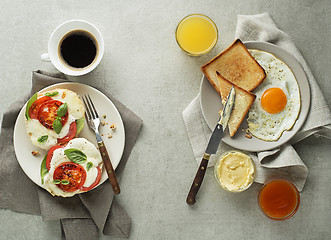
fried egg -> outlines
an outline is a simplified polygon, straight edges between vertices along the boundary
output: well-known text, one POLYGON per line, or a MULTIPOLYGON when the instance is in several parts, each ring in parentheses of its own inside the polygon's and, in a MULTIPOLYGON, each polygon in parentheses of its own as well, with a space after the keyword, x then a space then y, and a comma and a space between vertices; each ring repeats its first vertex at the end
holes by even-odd
MULTIPOLYGON (((99 184, 103 164, 101 154, 93 144, 84 138, 76 138, 69 141, 65 147, 59 147, 53 151, 51 149, 48 154, 52 151, 48 171, 43 177, 43 187, 53 195, 65 197, 70 197, 76 194, 91 190, 99 184), (81 152, 86 156, 84 161, 79 161, 73 162, 72 159, 76 159, 78 158, 71 158, 65 150, 81 152), (79 171, 74 171, 68 172, 69 170, 64 166, 70 166, 72 165, 79 165, 79 171), (65 185, 60 184, 64 179, 70 182, 65 185), (59 170, 63 173, 60 178, 57 173, 59 170), (81 177, 79 177, 79 172, 83 173, 81 177), (64 187, 72 190, 67 191, 64 187)), ((41 168, 43 168, 42 164, 41 168)))
POLYGON ((278 59, 273 55, 267 52, 258 50, 249 50, 250 53, 255 59, 264 69, 267 75, 263 83, 252 92, 257 96, 249 111, 247 120, 248 124, 248 131, 254 136, 265 141, 277 141, 285 130, 290 130, 295 123, 300 111, 301 105, 299 86, 294 75, 290 69, 285 63, 278 59))
MULTIPOLYGON (((34 145, 43 149, 48 150, 53 146, 58 145, 58 139, 61 139, 67 136, 69 132, 71 124, 75 121, 80 119, 84 119, 84 107, 82 102, 78 95, 74 92, 67 89, 53 89, 55 90, 46 91, 38 93, 37 99, 42 99, 46 94, 49 98, 47 99, 55 100, 67 104, 68 117, 66 123, 62 127, 61 131, 57 134, 54 129, 48 128, 43 125, 41 120, 37 117, 32 117, 28 116, 25 120, 27 133, 33 145, 34 145)), ((49 109, 45 106, 44 110, 46 115, 49 109)), ((26 114, 28 114, 31 109, 27 109, 26 114)), ((30 106, 27 104, 27 108, 30 106)), ((39 113, 35 113, 36 115, 39 113)))

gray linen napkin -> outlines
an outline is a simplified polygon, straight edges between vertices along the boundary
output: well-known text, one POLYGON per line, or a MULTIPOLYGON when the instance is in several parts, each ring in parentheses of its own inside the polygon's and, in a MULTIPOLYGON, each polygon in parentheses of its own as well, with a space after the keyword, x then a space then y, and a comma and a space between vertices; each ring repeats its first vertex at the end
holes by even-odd
MULTIPOLYGON (((237 27, 235 37, 241 39, 243 42, 248 41, 263 41, 272 43, 286 50, 296 58, 303 68, 309 81, 311 93, 311 104, 309 113, 305 123, 298 133, 294 136, 290 142, 276 149, 268 151, 255 153, 249 153, 252 157, 255 163, 257 170, 257 174, 255 182, 264 183, 274 177, 281 177, 286 178, 294 182, 300 192, 302 191, 308 174, 308 169, 294 149, 291 145, 313 134, 330 138, 331 134, 331 117, 330 110, 315 79, 303 57, 297 49, 291 37, 287 34, 279 29, 271 18, 268 13, 253 15, 238 15, 237 22, 237 27)), ((200 103, 200 96, 198 95, 183 112, 183 118, 187 129, 188 135, 194 154, 196 161, 200 163, 202 157, 209 139, 211 132, 203 116, 200 103)), ((233 148, 222 142, 221 142, 216 154, 211 157, 209 166, 213 166, 220 154, 233 148)))
MULTIPOLYGON (((92 191, 69 198, 53 197, 48 192, 34 184, 25 174, 19 165, 14 152, 13 139, 13 132, 16 119, 20 110, 31 94, 45 87, 56 83, 67 82, 64 75, 60 73, 53 74, 41 71, 35 71, 32 76, 32 87, 30 95, 15 103, 4 113, 0 138, 0 183, 0 207, 5 209, 37 215, 41 215, 44 220, 60 220, 63 239, 97 239, 100 231, 107 235, 115 237, 129 237, 131 225, 131 218, 115 199, 111 186, 107 181, 92 191)), ((116 174, 120 179, 129 156, 137 138, 143 121, 125 106, 110 95, 104 92, 116 106, 120 113, 125 127, 125 136, 126 140, 124 152, 119 165, 116 170, 116 174)))

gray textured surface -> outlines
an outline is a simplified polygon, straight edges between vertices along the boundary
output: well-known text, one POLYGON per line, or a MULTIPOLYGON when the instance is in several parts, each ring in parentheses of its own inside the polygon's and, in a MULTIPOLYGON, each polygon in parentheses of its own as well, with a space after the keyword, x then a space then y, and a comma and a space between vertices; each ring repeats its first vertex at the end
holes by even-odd
MULTIPOLYGON (((185 204, 186 195, 197 168, 187 137, 181 114, 183 110, 198 92, 201 77, 200 66, 228 45, 233 41, 237 14, 255 14, 268 11, 279 27, 292 36, 311 69, 323 92, 329 105, 331 104, 331 70, 330 66, 331 54, 330 1, 305 1, 300 0, 284 1, 226 1, 222 0, 194 1, 102 1, 93 4, 92 1, 9 1, 1 0, 0 19, 0 40, 1 64, 0 77, 2 93, 0 97, 0 115, 14 101, 29 92, 32 71, 39 69, 55 71, 51 64, 40 61, 40 55, 46 51, 48 39, 54 28, 66 20, 77 18, 89 21, 96 25, 103 34, 105 42, 105 54, 101 65, 91 74, 74 80, 105 89, 125 104, 145 121, 142 130, 120 182, 122 191, 118 199, 132 217, 133 223, 130 239, 313 239, 327 239, 331 234, 329 221, 331 217, 330 206, 331 199, 329 179, 331 164, 330 157, 331 153, 330 140, 311 137, 294 146, 308 167, 309 173, 306 185, 301 195, 301 204, 298 212, 292 219, 284 222, 274 222, 264 217, 257 207, 256 198, 260 185, 255 184, 246 192, 239 194, 231 194, 221 190, 213 178, 212 169, 207 170, 205 181, 199 193, 197 205, 190 207, 185 204), (216 47, 211 53, 198 58, 190 57, 181 52, 174 39, 174 32, 179 19, 191 13, 203 13, 211 17, 218 25, 220 38, 216 47)), ((0 209, 0 239, 61 239, 59 222, 43 222, 40 217, 28 215, 0 209)), ((99 239, 110 239, 104 235, 99 239)))

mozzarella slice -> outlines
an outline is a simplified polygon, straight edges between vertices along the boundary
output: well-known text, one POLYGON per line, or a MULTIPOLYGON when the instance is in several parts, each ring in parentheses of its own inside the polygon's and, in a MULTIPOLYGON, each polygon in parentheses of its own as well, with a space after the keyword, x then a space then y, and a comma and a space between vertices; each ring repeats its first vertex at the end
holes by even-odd
POLYGON ((83 191, 78 190, 74 192, 66 192, 60 189, 53 181, 53 177, 55 169, 61 164, 65 162, 71 162, 69 158, 65 155, 64 151, 67 149, 76 149, 82 151, 86 155, 87 159, 83 164, 79 164, 86 170, 86 178, 85 182, 83 186, 88 187, 92 185, 95 181, 97 177, 98 173, 97 167, 101 165, 102 159, 100 153, 94 145, 85 138, 75 138, 68 142, 67 146, 63 148, 59 148, 54 151, 52 159, 50 165, 50 169, 48 173, 44 178, 44 188, 48 191, 53 195, 65 197, 70 197, 72 196, 83 191), (90 161, 92 163, 92 167, 87 171, 87 165, 90 161))
POLYGON ((27 133, 31 141, 34 145, 43 149, 48 150, 53 146, 57 145, 57 139, 65 137, 69 131, 70 124, 76 120, 84 117, 84 107, 82 102, 79 97, 75 92, 65 89, 54 89, 54 90, 38 93, 38 99, 46 94, 44 93, 52 93, 56 91, 59 93, 51 98, 60 101, 64 103, 67 103, 68 107, 68 120, 61 130, 58 135, 53 129, 49 129, 44 126, 36 119, 28 119, 30 120, 25 119, 27 133), (49 138, 44 142, 39 142, 38 139, 46 134, 49 138))

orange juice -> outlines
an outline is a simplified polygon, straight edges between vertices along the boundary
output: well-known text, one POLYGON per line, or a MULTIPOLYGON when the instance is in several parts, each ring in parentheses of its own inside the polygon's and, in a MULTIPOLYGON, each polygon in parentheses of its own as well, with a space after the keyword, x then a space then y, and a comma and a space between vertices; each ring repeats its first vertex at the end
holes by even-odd
POLYGON ((216 45, 218 38, 218 32, 217 28, 215 24, 211 19, 206 16, 199 14, 193 14, 184 18, 178 25, 176 31, 176 39, 179 46, 186 52, 190 55, 196 56, 204 54, 208 52, 216 45))
POLYGON ((297 210, 299 206, 300 202, 300 196, 298 191, 294 185, 288 181, 284 180, 273 180, 266 184, 262 187, 259 193, 259 205, 262 211, 270 218, 276 220, 284 220, 289 218, 293 216, 297 210))

